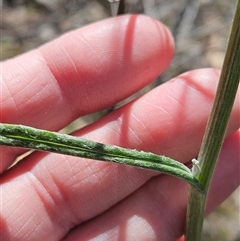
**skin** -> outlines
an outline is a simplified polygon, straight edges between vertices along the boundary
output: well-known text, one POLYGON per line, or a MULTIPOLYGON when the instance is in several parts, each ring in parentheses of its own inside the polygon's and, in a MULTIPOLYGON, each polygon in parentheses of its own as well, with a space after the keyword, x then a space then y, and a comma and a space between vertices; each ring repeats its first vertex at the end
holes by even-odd
MULTIPOLYGON (((173 177, 146 170, 121 165, 54 154, 36 152, 26 158, 11 169, 7 170, 16 157, 25 151, 18 148, 0 147, 1 221, 1 237, 5 240, 122 240, 158 240, 169 241, 176 240, 183 235, 186 211, 188 187, 186 183, 173 177)), ((57 131, 78 117, 109 107, 147 85, 168 67, 173 55, 174 44, 170 33, 162 24, 148 17, 128 15, 102 21, 71 32, 35 50, 2 63, 3 77, 1 81, 2 90, 0 112, 1 122, 23 124, 45 129, 57 131)), ((220 71, 215 69, 200 69, 188 72, 171 80, 92 124, 74 133, 74 135, 104 143, 148 151, 169 156, 186 164, 197 156, 215 93, 220 71)), ((239 186, 239 92, 231 116, 228 130, 210 190, 206 214, 212 211, 239 186)))

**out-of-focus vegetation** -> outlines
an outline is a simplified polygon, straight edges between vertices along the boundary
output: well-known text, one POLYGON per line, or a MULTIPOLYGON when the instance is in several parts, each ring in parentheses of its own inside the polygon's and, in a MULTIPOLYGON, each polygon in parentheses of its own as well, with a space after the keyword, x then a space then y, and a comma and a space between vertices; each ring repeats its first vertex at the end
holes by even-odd
MULTIPOLYGON (((188 0, 169 1, 167 0, 127 0, 127 11, 136 12, 142 12, 160 20, 168 26, 171 30, 175 39, 176 47, 175 57, 169 69, 152 84, 140 91, 137 95, 142 94, 152 88, 185 71, 197 68, 206 67, 221 67, 235 5, 236 1, 214 0, 200 0, 202 1, 188 0)), ((107 0, 54 0, 50 1, 46 0, 4 0, 2 3, 1 44, 1 60, 7 59, 27 51, 55 38, 68 31, 111 16, 110 6, 107 0)), ((207 217, 204 224, 204 233, 203 240, 212 241, 235 241, 240 240, 239 193, 239 189, 212 214, 207 217)), ((67 130, 68 132, 94 121, 107 112, 101 112, 75 121, 67 130)), ((130 101, 136 95, 124 101, 130 101)))

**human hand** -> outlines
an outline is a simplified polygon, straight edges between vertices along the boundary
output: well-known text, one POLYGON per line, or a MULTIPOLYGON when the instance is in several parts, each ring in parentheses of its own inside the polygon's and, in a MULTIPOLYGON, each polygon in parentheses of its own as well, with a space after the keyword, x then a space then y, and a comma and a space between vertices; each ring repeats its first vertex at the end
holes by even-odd
MULTIPOLYGON (((126 166, 49 153, 35 152, 10 170, 6 170, 23 149, 0 147, 2 208, 1 213, 1 236, 3 240, 162 240, 175 240, 183 234, 186 211, 188 185, 181 180, 155 172, 126 166)), ((122 16, 94 24, 72 32, 38 49, 3 63, 2 67, 3 71, 1 105, 1 122, 22 124, 55 131, 59 130, 78 117, 109 107, 140 89, 156 78, 169 64, 173 54, 173 43, 169 32, 159 22, 144 16, 122 16)), ((212 69, 201 69, 186 73, 156 88, 143 96, 106 116, 100 120, 78 131, 73 134, 95 141, 148 151, 168 156, 185 163, 197 156, 219 77, 219 71, 212 69)), ((212 183, 206 212, 208 213, 230 195, 239 184, 239 113, 238 98, 232 113, 227 135, 212 183)))

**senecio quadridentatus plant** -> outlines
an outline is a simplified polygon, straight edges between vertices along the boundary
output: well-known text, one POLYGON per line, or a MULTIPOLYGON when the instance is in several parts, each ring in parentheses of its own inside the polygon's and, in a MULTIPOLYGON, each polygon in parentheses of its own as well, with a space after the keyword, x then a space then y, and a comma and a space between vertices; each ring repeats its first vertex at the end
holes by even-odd
MULTIPOLYGON (((98 143, 69 135, 33 128, 28 126, 0 123, 0 145, 4 145, 16 147, 22 147, 37 150, 52 152, 110 162, 129 165, 153 170, 178 177, 188 182, 190 187, 186 226, 186 241, 200 241, 206 201, 209 185, 225 134, 232 107, 238 88, 240 76, 240 1, 238 0, 235 14, 230 34, 227 50, 217 91, 214 102, 200 150, 198 158, 192 160, 192 168, 190 169, 182 163, 167 157, 146 152, 98 143)), ((117 10, 120 0, 109 0, 114 6, 112 7, 113 15, 117 14, 117 10)))

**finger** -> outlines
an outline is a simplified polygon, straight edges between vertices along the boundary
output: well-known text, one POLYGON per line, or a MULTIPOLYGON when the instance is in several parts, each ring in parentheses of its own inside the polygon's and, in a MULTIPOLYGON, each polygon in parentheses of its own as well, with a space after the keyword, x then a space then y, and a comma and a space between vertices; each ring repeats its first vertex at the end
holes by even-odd
MULTIPOLYGON (((173 54, 173 42, 169 31, 160 23, 146 16, 129 15, 102 21, 69 33, 52 42, 45 45, 38 49, 3 63, 3 80, 1 84, 2 91, 0 117, 0 122, 23 124, 50 130, 59 130, 70 122, 79 117, 111 106, 135 92, 155 79, 169 64, 173 54)), ((0 151, 3 159, 2 170, 20 153, 4 147, 0 151)))
MULTIPOLYGON (((4 183, 2 187, 4 208, 3 219, 6 220, 6 225, 12 229, 31 219, 31 222, 17 233, 13 232, 9 234, 24 240, 26 239, 47 238, 49 233, 54 233, 54 239, 58 239, 66 234, 70 228, 75 225, 90 219, 106 210, 133 192, 157 173, 129 167, 53 154, 36 154, 5 175, 4 183), (32 229, 38 227, 37 232, 27 232, 30 224, 32 229), (32 210, 36 210, 36 217, 32 217, 32 210), (24 212, 23 218, 18 221, 18 217, 24 212), (22 202, 26 205, 18 205, 22 202)), ((77 135, 105 143, 109 143, 148 151, 169 156, 183 162, 187 162, 197 155, 212 103, 219 75, 218 71, 210 69, 205 69, 189 72, 155 89, 133 102, 119 109, 92 125, 76 133, 77 135)), ((236 100, 228 130, 228 135, 239 129, 239 122, 238 117, 239 113, 238 100, 236 100)))
POLYGON ((239 173, 240 169, 240 130, 232 135, 225 141, 222 152, 221 151, 220 159, 217 164, 216 169, 213 176, 213 180, 210 186, 210 192, 208 198, 206 213, 208 214, 211 212, 219 205, 239 186, 240 182, 240 177, 239 173))
MULTIPOLYGON (((217 86, 220 72, 214 69, 201 69, 188 72, 177 77, 159 87, 154 89, 137 100, 112 113, 101 120, 80 130, 77 134, 89 139, 93 136, 96 141, 118 145, 125 147, 132 148, 142 149, 156 153, 165 155, 183 162, 189 161, 198 154, 199 149, 206 126, 207 120, 211 110, 217 86), (99 130, 105 135, 98 135, 99 130), (187 152, 185 150, 187 144, 187 152)), ((227 135, 234 133, 240 126, 239 120, 240 108, 240 92, 238 91, 227 132, 227 135)))
MULTIPOLYGON (((188 187, 182 181, 170 176, 163 175, 154 178, 147 183, 136 192, 123 201, 117 206, 115 206, 95 219, 77 227, 64 238, 63 241, 106 240, 157 240, 168 241, 177 240, 184 232, 187 203, 188 187)), ((215 208, 231 194, 239 185, 239 164, 240 160, 239 151, 240 130, 225 141, 213 179, 211 186, 207 209, 207 213, 215 208)))

